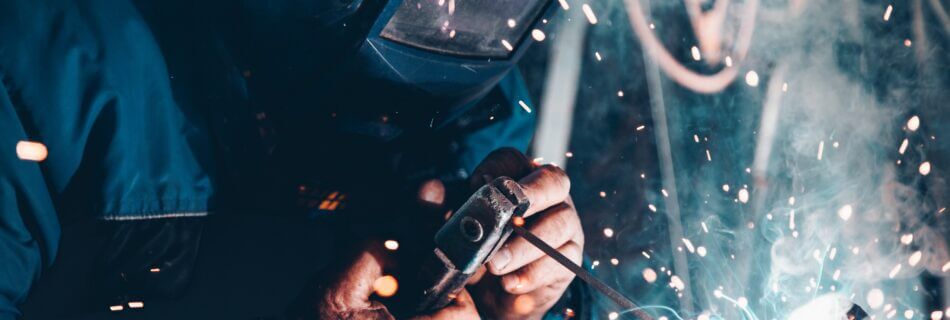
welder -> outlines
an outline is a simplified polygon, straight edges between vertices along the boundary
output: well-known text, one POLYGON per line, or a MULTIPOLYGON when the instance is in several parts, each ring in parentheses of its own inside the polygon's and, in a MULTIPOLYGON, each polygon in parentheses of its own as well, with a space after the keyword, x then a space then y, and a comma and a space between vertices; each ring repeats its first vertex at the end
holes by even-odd
POLYGON ((260 317, 325 318, 389 318, 393 315, 436 319, 564 317, 579 314, 584 292, 569 272, 520 237, 510 237, 447 307, 426 314, 398 313, 399 296, 374 292, 372 284, 384 274, 395 274, 403 287, 410 286, 412 263, 430 251, 433 233, 474 190, 498 176, 518 179, 529 201, 526 228, 578 264, 582 258, 583 233, 570 197, 568 176, 555 166, 535 166, 522 155, 533 133, 532 102, 516 66, 536 34, 545 32, 559 4, 549 0, 107 0, 59 1, 0 0, 0 278, 0 319, 89 318, 237 318, 260 317))

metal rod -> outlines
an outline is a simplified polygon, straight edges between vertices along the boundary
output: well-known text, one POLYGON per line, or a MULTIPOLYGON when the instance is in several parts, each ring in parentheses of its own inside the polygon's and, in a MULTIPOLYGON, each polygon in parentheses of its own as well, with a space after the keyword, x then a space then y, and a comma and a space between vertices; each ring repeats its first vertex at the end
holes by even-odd
POLYGON ((544 158, 548 162, 566 167, 567 158, 565 154, 569 146, 579 79, 581 73, 586 32, 589 25, 580 10, 569 10, 565 12, 565 19, 559 22, 551 47, 547 69, 548 74, 545 78, 544 88, 540 102, 540 108, 537 121, 538 125, 533 144, 535 156, 544 158))
POLYGON ((643 320, 654 320, 651 316, 646 313, 632 301, 604 283, 590 273, 584 268, 576 264, 539 238, 522 227, 512 224, 513 231, 559 263, 598 291, 606 296, 619 306, 624 309, 623 312, 631 312, 637 317, 643 320))
MULTIPOLYGON (((660 66, 655 58, 659 47, 643 46, 643 56, 648 93, 656 143, 661 182, 669 194, 664 212, 668 220, 668 233, 672 249, 684 238, 684 230, 680 211, 679 194, 677 189, 675 165, 673 155, 673 141, 670 136, 673 131, 670 127, 669 122, 677 123, 668 119, 676 114, 675 110, 668 117, 664 98, 660 70, 660 66)), ((673 268, 684 284, 680 305, 682 309, 688 313, 692 313, 694 308, 693 303, 692 282, 685 251, 672 250, 673 268)), ((651 17, 649 1, 645 1, 644 17, 651 17)), ((673 74, 667 73, 668 77, 673 74)), ((629 0, 639 2, 640 0, 629 0)))

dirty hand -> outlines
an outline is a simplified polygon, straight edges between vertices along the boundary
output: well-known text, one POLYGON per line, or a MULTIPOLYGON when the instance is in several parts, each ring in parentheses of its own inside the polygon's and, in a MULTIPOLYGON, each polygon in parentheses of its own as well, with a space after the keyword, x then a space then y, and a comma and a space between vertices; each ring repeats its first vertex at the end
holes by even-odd
MULTIPOLYGON (((317 319, 394 319, 385 306, 381 303, 372 299, 375 290, 374 281, 384 276, 383 269, 385 262, 383 251, 378 244, 368 244, 357 254, 351 263, 344 267, 333 283, 321 290, 318 300, 315 306, 317 319)), ((478 314, 471 297, 464 289, 458 296, 455 301, 446 307, 432 314, 422 315, 412 318, 418 320, 459 319, 478 319, 478 314)))
MULTIPOLYGON (((513 234, 488 262, 487 267, 488 276, 482 270, 469 281, 476 306, 488 317, 494 319, 539 319, 553 306, 565 291, 574 277, 572 273, 522 238, 513 234)), ((530 206, 524 216, 527 220, 524 227, 577 264, 581 263, 584 238, 579 217, 569 196, 570 182, 565 172, 554 165, 535 166, 519 151, 508 148, 498 150, 489 155, 473 173, 473 186, 479 186, 496 177, 503 176, 518 178, 530 202, 530 206)), ((420 192, 420 197, 441 200, 442 184, 427 183, 420 192)))

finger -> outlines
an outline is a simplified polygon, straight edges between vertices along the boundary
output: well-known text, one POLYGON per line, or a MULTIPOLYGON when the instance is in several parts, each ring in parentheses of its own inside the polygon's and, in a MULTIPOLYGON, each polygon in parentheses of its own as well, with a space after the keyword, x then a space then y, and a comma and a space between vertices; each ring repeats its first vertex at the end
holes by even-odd
POLYGON ((341 314, 363 310, 374 310, 378 309, 369 299, 373 292, 373 282, 382 275, 382 261, 379 255, 375 254, 371 247, 358 253, 354 258, 339 274, 326 290, 321 294, 320 301, 316 306, 318 314, 328 317, 336 317, 341 314))
POLYGON ((557 290, 552 289, 547 291, 543 289, 524 294, 503 294, 498 297, 498 305, 502 307, 503 312, 510 314, 518 314, 517 318, 534 319, 540 319, 544 314, 550 310, 553 305, 557 303, 569 284, 569 283, 557 290))
POLYGON ((472 298, 466 289, 462 289, 454 300, 447 306, 431 314, 413 317, 412 319, 417 320, 455 319, 480 319, 479 315, 472 298))
POLYGON ((493 150, 478 166, 471 175, 470 184, 473 191, 497 177, 506 176, 516 180, 521 178, 530 173, 534 168, 532 163, 521 151, 508 147, 493 150))
MULTIPOLYGON (((574 278, 574 274, 551 257, 543 257, 501 278, 502 287, 508 292, 512 294, 525 294, 545 287, 549 287, 553 290, 559 292, 568 286, 570 282, 574 278)), ((579 264, 582 258, 582 249, 580 245, 574 242, 568 242, 557 250, 575 263, 579 264)))
MULTIPOLYGON (((556 248, 572 240, 577 240, 580 236, 581 227, 579 218, 571 204, 566 202, 554 206, 543 213, 528 227, 529 231, 549 245, 556 248)), ((506 274, 544 256, 543 252, 522 237, 513 237, 506 244, 493 255, 488 265, 491 273, 497 275, 506 274)))
POLYGON ((368 251, 363 251, 357 257, 348 269, 344 271, 336 286, 336 302, 351 308, 358 307, 369 307, 369 298, 374 291, 373 284, 377 278, 382 277, 382 266, 380 261, 375 255, 368 251))
POLYGON ((466 283, 468 285, 474 284, 479 282, 485 274, 487 270, 487 268, 483 265, 476 270, 476 271, 469 279, 466 283))
POLYGON ((418 193, 418 199, 423 205, 437 209, 443 207, 441 206, 445 203, 446 191, 444 184, 438 179, 432 179, 423 183, 420 187, 418 193))
POLYGON ((447 309, 454 309, 454 311, 466 311, 469 307, 474 308, 474 301, 473 299, 466 289, 463 288, 457 295, 456 297, 448 307, 447 305, 447 309))
POLYGON ((526 196, 530 202, 530 206, 523 216, 528 217, 549 207, 565 201, 569 195, 570 185, 570 181, 564 170, 556 166, 548 164, 540 167, 524 178, 519 181, 522 186, 526 196))

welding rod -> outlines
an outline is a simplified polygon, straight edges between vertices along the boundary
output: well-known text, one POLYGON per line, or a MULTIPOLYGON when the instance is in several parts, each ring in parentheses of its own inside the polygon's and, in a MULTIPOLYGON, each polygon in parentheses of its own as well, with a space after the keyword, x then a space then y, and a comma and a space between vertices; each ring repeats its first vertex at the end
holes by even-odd
POLYGON ((522 237, 566 268, 601 293, 608 297, 619 306, 624 309, 623 312, 629 311, 642 320, 654 320, 651 316, 647 314, 639 307, 629 299, 610 287, 594 276, 585 269, 575 263, 539 238, 520 226, 511 223, 514 232, 522 237))

